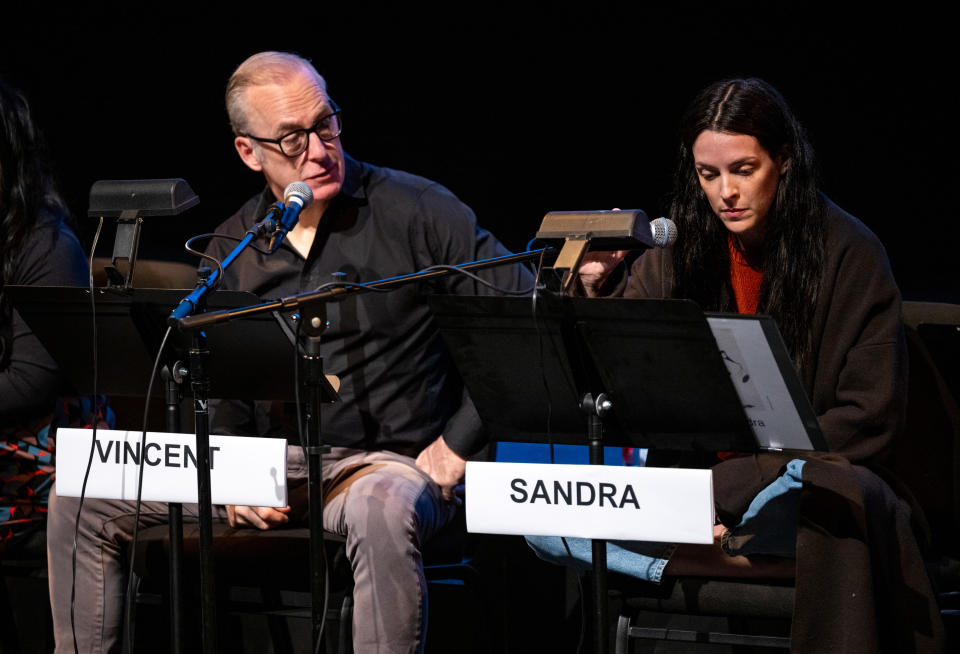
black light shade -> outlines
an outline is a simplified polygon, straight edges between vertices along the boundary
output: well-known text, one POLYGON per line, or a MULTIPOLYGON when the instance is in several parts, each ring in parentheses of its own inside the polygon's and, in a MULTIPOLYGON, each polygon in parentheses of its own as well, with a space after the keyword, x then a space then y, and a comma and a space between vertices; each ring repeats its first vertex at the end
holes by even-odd
POLYGON ((142 217, 177 215, 199 203, 199 198, 183 178, 169 179, 139 180, 99 180, 93 184, 90 191, 88 216, 119 217, 123 211, 132 210, 142 217))

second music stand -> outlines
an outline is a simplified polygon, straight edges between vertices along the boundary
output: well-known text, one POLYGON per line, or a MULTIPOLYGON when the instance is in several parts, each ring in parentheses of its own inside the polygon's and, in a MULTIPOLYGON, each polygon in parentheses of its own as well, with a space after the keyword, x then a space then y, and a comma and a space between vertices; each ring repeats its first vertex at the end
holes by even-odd
MULTIPOLYGON (((589 444, 591 464, 602 464, 603 443, 677 450, 716 451, 721 450, 754 451, 756 442, 708 324, 697 304, 684 300, 592 299, 544 295, 534 298, 462 297, 437 296, 430 303, 452 356, 491 439, 546 443, 589 444)), ((606 634, 606 540, 593 540, 594 651, 603 654, 609 650, 606 634)))

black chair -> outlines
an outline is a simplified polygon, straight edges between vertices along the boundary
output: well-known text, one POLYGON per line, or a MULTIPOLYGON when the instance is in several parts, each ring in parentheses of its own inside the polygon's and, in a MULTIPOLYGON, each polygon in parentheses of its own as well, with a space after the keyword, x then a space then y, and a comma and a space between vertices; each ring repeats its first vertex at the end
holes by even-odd
POLYGON ((921 506, 928 525, 923 525, 928 543, 941 553, 957 555, 960 551, 960 305, 923 302, 904 302, 904 319, 910 355, 910 379, 907 420, 905 428, 906 437, 897 441, 891 466, 895 475, 903 481, 916 504, 921 506))
POLYGON ((893 487, 915 507, 914 514, 918 519, 915 529, 925 553, 947 635, 948 651, 955 651, 960 645, 960 305, 928 302, 905 302, 903 310, 910 357, 910 382, 905 437, 897 442, 892 461, 894 476, 906 488, 893 487))
MULTIPOLYGON (((630 640, 663 641, 663 651, 678 651, 677 646, 698 651, 708 645, 725 647, 734 652, 752 652, 756 647, 766 651, 770 648, 790 649, 790 626, 794 603, 794 588, 792 579, 773 580, 673 577, 656 586, 632 580, 613 581, 612 599, 621 605, 616 629, 614 650, 616 654, 627 654, 630 650, 630 640)), ((649 651, 662 651, 652 647, 649 651)))
MULTIPOLYGON (((215 523, 213 543, 220 643, 230 651, 244 651, 245 636, 251 636, 242 619, 252 615, 260 616, 259 622, 266 627, 266 634, 256 634, 254 638, 266 637, 276 653, 294 652, 294 640, 310 640, 309 529, 301 528, 261 531, 232 528, 222 523, 215 523), (303 619, 304 632, 291 627, 290 618, 303 619)), ((166 524, 144 529, 138 537, 134 569, 137 607, 134 628, 138 651, 170 651, 168 642, 169 580, 169 532, 166 524)), ((345 558, 342 537, 326 533, 327 561, 331 592, 326 642, 338 652, 350 650, 350 569, 345 558)), ((186 651, 193 651, 200 644, 200 634, 194 608, 199 604, 199 530, 195 524, 184 524, 183 602, 186 651)))
POLYGON ((53 651, 53 632, 48 590, 45 532, 41 529, 25 537, 13 547, 7 548, 0 555, 0 615, 5 616, 0 631, 0 654, 40 653, 53 651))

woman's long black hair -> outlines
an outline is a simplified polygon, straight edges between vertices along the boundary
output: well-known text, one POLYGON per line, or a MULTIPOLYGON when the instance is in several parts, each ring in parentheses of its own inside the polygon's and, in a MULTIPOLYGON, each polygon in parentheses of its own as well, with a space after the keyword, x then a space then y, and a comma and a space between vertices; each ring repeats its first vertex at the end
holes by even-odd
POLYGON ((45 212, 51 212, 57 215, 66 215, 64 204, 57 193, 47 166, 40 138, 31 118, 28 104, 22 94, 9 86, 0 77, 0 288, 11 279, 15 259, 27 237, 35 227, 38 217, 45 212))
POLYGON ((678 240, 674 247, 674 296, 694 299, 706 311, 737 311, 730 278, 729 232, 715 214, 699 184, 692 152, 694 141, 705 130, 751 135, 775 159, 779 156, 788 162, 767 218, 762 256, 763 275, 758 311, 774 316, 798 370, 804 371, 812 362, 813 347, 809 326, 818 294, 825 251, 823 201, 817 190, 813 151, 802 127, 780 94, 764 80, 750 78, 720 81, 701 91, 685 113, 681 127, 681 143, 670 213, 678 228, 678 240))

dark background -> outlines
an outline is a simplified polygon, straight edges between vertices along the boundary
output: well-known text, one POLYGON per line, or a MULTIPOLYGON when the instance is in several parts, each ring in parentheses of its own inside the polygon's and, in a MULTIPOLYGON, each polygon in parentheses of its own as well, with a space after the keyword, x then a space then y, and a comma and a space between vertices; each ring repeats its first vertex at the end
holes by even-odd
MULTIPOLYGON (((477 211, 480 221, 513 249, 523 248, 546 211, 622 207, 663 214, 675 157, 677 122, 686 103, 705 84, 730 75, 758 75, 779 87, 805 123, 819 155, 824 191, 875 231, 887 246, 895 273, 906 298, 960 301, 956 191, 956 60, 951 20, 918 6, 902 7, 896 13, 852 12, 789 6, 661 3, 655 10, 614 3, 543 3, 543 10, 502 3, 454 3, 432 6, 269 2, 245 13, 238 4, 202 6, 198 3, 150 9, 126 3, 41 7, 1 18, 0 74, 27 93, 53 156, 61 187, 87 244, 93 235, 93 220, 86 218, 88 188, 97 179, 184 177, 201 198, 201 205, 178 217, 147 219, 140 254, 192 260, 180 250, 187 236, 212 229, 263 184, 236 157, 221 95, 229 74, 246 56, 262 49, 290 49, 313 60, 344 112, 343 144, 354 157, 439 180, 477 211)), ((97 254, 108 255, 113 239, 107 236, 97 254)))

